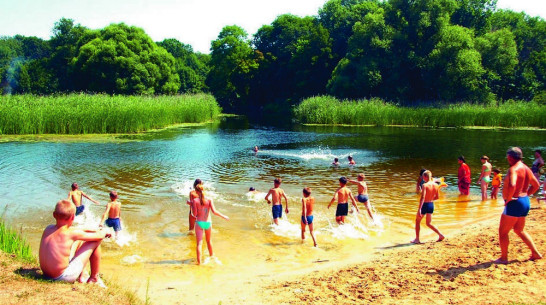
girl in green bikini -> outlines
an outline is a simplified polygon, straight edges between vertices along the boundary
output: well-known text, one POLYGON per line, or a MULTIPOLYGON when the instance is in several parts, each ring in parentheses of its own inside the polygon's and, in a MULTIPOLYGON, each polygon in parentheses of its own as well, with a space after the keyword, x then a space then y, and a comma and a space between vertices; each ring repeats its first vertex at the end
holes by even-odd
POLYGON ((192 202, 188 202, 191 206, 191 211, 192 215, 196 220, 195 230, 196 240, 197 265, 201 264, 202 245, 203 233, 205 233, 208 248, 210 257, 213 257, 213 251, 211 237, 211 229, 212 225, 210 212, 229 221, 229 217, 224 215, 216 210, 213 201, 204 197, 203 187, 202 183, 195 186, 198 197, 194 198, 192 202))
POLYGON ((491 183, 492 180, 491 175, 492 166, 489 162, 489 158, 485 155, 480 158, 480 159, 483 165, 482 164, 482 169, 481 174, 478 180, 478 184, 479 183, 481 187, 482 201, 487 200, 487 191, 489 183, 491 183))

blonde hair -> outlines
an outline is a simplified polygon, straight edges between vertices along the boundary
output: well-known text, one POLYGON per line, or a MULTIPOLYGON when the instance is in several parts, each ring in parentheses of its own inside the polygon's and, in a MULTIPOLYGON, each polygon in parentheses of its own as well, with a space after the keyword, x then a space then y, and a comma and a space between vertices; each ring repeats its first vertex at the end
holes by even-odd
POLYGON ((73 216, 75 215, 76 209, 75 205, 71 202, 67 200, 61 200, 59 201, 58 201, 55 207, 54 214, 55 219, 60 220, 68 220, 73 216))
POLYGON ((430 180, 432 178, 432 174, 431 171, 427 170, 423 173, 424 178, 425 177, 426 177, 430 180))
POLYGON ((359 175, 358 173, 358 178, 360 178, 364 179, 365 177, 364 173, 360 173, 359 175))
POLYGON ((195 186, 195 189, 198 194, 198 196, 201 202, 201 205, 204 205, 204 188, 202 184, 199 184, 195 186))

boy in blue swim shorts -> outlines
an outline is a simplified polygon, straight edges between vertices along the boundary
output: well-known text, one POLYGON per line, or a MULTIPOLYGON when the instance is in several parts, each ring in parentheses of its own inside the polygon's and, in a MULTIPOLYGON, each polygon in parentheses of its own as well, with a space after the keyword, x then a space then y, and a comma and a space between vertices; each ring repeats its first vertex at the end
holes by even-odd
POLYGON ((339 224, 345 224, 345 218, 348 214, 348 200, 351 199, 353 205, 359 214, 359 210, 355 200, 349 188, 346 187, 348 180, 346 177, 340 177, 339 182, 340 188, 336 191, 331 201, 328 206, 328 210, 337 198, 338 203, 336 210, 336 222, 339 224))
POLYGON ((313 214, 314 202, 315 202, 314 198, 310 196, 311 194, 311 189, 307 187, 303 189, 302 208, 301 224, 301 228, 302 244, 305 239, 305 230, 306 224, 309 228, 309 231, 314 243, 314 247, 318 247, 316 241, 313 231, 313 218, 314 220, 313 214))
POLYGON ((268 193, 264 199, 269 203, 267 204, 271 204, 271 200, 269 200, 269 196, 271 196, 273 201, 272 212, 273 220, 276 225, 278 225, 278 219, 282 217, 282 198, 285 198, 286 206, 285 211, 288 215, 289 212, 288 207, 288 201, 283 189, 279 188, 282 182, 281 178, 276 178, 274 181, 274 188, 270 189, 268 193))
POLYGON ((429 228, 439 235, 439 239, 437 241, 439 242, 445 239, 444 235, 442 235, 438 229, 431 223, 432 219, 432 215, 434 211, 434 205, 433 201, 439 198, 439 186, 433 181, 432 177, 432 173, 427 169, 423 174, 423 178, 425 182, 422 187, 421 195, 419 203, 419 207, 417 212, 415 226, 415 231, 416 237, 411 243, 417 244, 421 243, 420 240, 420 224, 423 217, 426 217, 426 223, 429 228))
POLYGON ((357 178, 357 181, 351 180, 350 179, 347 181, 358 186, 358 194, 356 198, 359 202, 364 204, 371 219, 374 220, 371 210, 369 202, 368 190, 367 185, 365 181, 365 175, 362 173, 360 173, 357 178))
POLYGON ((116 191, 111 191, 109 195, 111 200, 107 205, 104 213, 101 220, 99 227, 102 227, 104 222, 108 227, 114 228, 115 233, 115 237, 117 239, 118 233, 121 229, 120 212, 121 206, 120 202, 117 201, 118 195, 116 191))

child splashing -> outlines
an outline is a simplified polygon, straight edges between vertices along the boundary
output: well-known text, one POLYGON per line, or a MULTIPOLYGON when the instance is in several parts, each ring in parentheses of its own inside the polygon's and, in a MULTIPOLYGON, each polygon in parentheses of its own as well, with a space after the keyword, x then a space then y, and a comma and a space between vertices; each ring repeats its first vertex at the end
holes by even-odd
POLYGON ((196 240, 197 266, 201 264, 202 246, 203 232, 205 235, 210 257, 213 257, 213 250, 211 238, 212 228, 212 224, 210 212, 229 221, 229 217, 224 215, 216 210, 212 200, 205 198, 202 184, 199 184, 195 187, 198 197, 187 203, 191 205, 191 211, 192 215, 196 220, 195 230, 196 240))

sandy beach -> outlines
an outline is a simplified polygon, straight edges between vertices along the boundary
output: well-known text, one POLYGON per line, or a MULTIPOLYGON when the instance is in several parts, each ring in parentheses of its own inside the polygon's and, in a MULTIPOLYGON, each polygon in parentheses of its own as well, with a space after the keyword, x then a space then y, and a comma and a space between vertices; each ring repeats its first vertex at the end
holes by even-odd
MULTIPOLYGON (((497 235, 498 219, 492 219, 483 223, 462 229, 460 234, 448 236, 444 242, 428 242, 420 245, 400 244, 383 250, 379 258, 337 270, 326 270, 293 279, 286 282, 280 280, 263 291, 263 304, 298 304, 361 304, 365 303, 386 304, 508 304, 513 303, 536 304, 546 301, 546 279, 543 273, 546 266, 546 259, 535 261, 529 261, 530 252, 523 242, 512 232, 510 236, 509 264, 503 265, 491 264, 500 254, 497 235)), ((544 255, 546 251, 546 207, 532 209, 527 219, 527 230, 532 236, 539 250, 544 255)))

